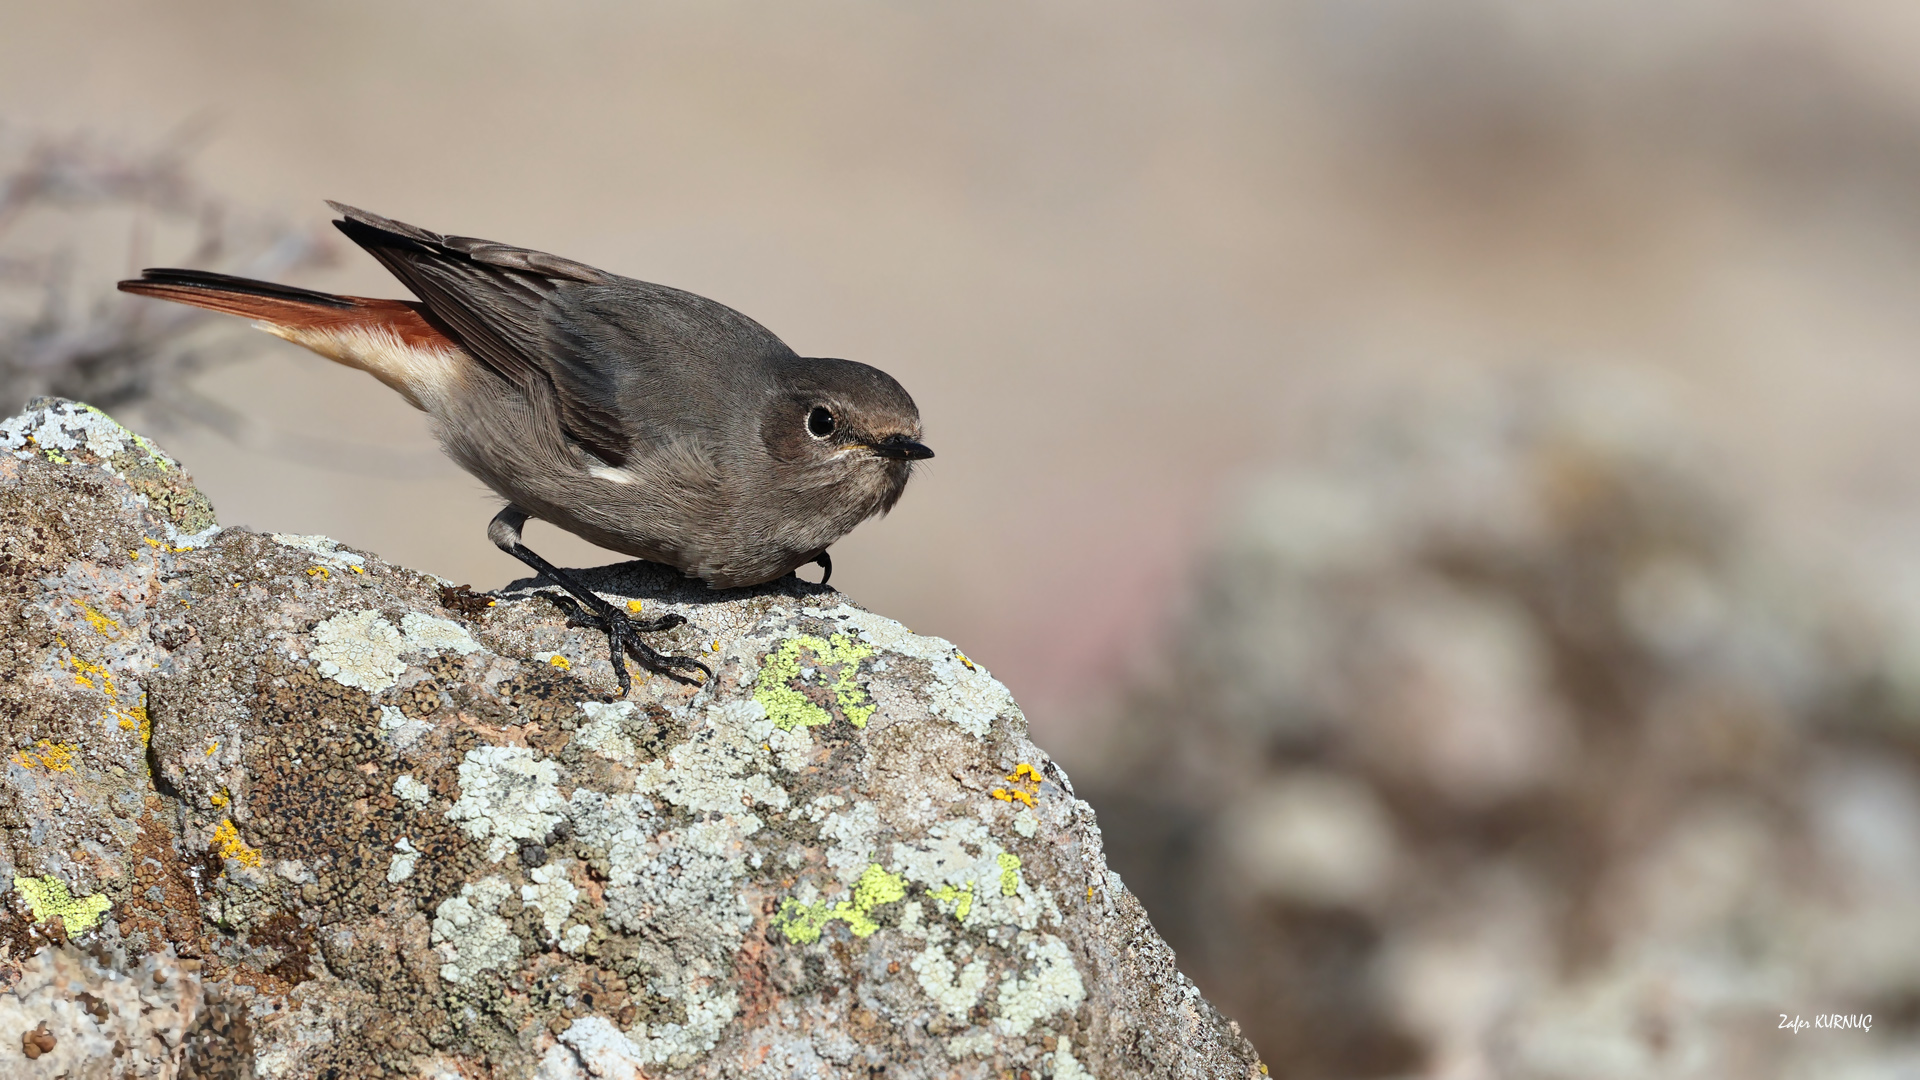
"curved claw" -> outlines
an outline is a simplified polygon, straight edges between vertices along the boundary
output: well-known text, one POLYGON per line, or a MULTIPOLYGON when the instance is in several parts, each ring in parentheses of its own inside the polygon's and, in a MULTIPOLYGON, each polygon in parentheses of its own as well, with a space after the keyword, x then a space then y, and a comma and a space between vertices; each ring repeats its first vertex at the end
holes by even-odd
POLYGON ((677 614, 668 614, 644 623, 638 623, 616 608, 610 608, 601 615, 609 641, 610 657, 622 698, 631 693, 631 679, 625 660, 629 655, 648 671, 687 685, 700 685, 697 681, 680 674, 676 669, 698 668, 710 682, 713 677, 711 669, 696 660, 661 653, 638 639, 639 633, 673 629, 686 623, 685 617, 677 614))

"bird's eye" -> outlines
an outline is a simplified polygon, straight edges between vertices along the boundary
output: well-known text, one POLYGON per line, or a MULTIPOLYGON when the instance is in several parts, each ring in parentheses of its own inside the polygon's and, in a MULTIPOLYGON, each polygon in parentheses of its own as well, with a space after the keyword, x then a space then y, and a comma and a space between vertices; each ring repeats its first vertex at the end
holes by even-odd
POLYGON ((809 413, 807 419, 807 429, 814 438, 825 439, 834 432, 836 424, 835 418, 830 410, 823 406, 815 406, 809 413))

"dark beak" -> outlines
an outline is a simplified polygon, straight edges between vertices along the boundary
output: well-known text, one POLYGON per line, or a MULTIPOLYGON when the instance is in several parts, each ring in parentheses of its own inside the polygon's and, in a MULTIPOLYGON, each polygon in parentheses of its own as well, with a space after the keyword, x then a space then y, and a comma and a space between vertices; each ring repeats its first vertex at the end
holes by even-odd
POLYGON ((891 460, 910 461, 929 459, 934 457, 934 453, 929 447, 900 435, 893 435, 866 445, 877 455, 891 460))

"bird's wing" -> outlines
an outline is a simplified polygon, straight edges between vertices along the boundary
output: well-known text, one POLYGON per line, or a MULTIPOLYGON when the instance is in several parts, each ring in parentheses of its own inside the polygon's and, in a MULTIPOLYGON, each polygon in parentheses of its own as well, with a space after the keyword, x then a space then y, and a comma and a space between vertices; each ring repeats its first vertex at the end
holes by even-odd
POLYGON ((421 300, 428 313, 481 362, 531 396, 549 387, 556 399, 562 425, 574 439, 611 464, 623 464, 631 441, 619 414, 617 397, 595 391, 605 377, 592 371, 576 371, 582 360, 556 353, 549 340, 546 309, 555 292, 570 285, 599 285, 621 280, 614 275, 574 261, 536 251, 473 238, 442 235, 335 202, 328 203, 344 217, 335 226, 384 265, 421 300))

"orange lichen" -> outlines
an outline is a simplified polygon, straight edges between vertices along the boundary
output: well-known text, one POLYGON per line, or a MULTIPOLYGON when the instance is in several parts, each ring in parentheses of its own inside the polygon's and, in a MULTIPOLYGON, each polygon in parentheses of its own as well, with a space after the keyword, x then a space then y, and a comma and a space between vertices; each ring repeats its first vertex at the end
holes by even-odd
POLYGON ((1035 805, 1035 798, 1043 779, 1042 774, 1030 764, 1022 762, 1005 778, 1016 786, 1009 788, 995 788, 989 793, 993 798, 1005 802, 1020 802, 1032 809, 1035 805))
POLYGON ((261 865, 262 860, 259 851, 250 847, 241 839, 233 822, 229 819, 223 821, 214 833, 210 841, 212 845, 217 846, 222 857, 236 860, 246 867, 255 868, 261 865))
POLYGON ((73 772, 78 749, 72 744, 56 743, 43 739, 36 744, 37 752, 26 750, 15 752, 12 761, 26 768, 41 768, 51 772, 73 772))
POLYGON ((151 723, 143 696, 142 703, 129 710, 121 711, 116 710, 112 715, 118 716, 118 725, 122 730, 137 731, 144 747, 151 740, 151 723))

